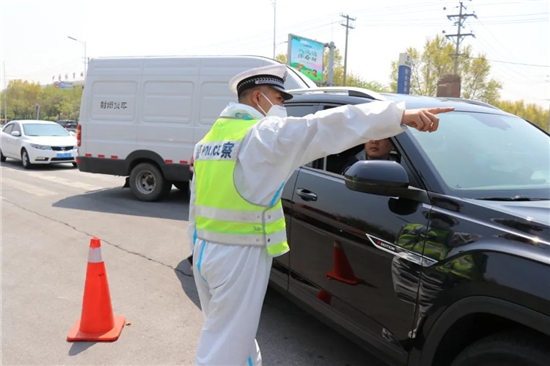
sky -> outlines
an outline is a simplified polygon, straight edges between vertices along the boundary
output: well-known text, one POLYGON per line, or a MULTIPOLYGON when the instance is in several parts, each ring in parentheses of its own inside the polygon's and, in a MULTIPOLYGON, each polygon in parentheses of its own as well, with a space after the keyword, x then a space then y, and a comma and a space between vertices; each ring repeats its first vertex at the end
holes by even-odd
MULTIPOLYGON (((276 54, 286 53, 289 33, 323 42, 333 42, 344 53, 346 28, 341 25, 343 14, 355 18, 348 40, 348 71, 367 80, 389 85, 390 63, 410 46, 421 50, 426 40, 442 33, 455 34, 456 28, 446 15, 457 14, 459 1, 347 0, 328 1, 314 0, 277 0, 274 8, 274 0, 203 0, 197 1, 175 0, 0 0, 0 60, 5 66, 5 73, 0 69, 2 89, 6 80, 23 79, 44 84, 51 83, 60 76, 79 79, 84 67, 84 45, 66 37, 70 36, 86 42, 87 57, 201 55, 250 55, 273 57, 274 12, 276 8, 275 34, 276 54)), ((466 37, 461 45, 471 45, 475 54, 483 53, 490 60, 492 77, 502 83, 501 98, 511 100, 523 100, 547 108, 550 104, 550 0, 473 0, 464 2, 468 12, 478 16, 466 19, 464 32, 473 32, 475 37, 466 37)))

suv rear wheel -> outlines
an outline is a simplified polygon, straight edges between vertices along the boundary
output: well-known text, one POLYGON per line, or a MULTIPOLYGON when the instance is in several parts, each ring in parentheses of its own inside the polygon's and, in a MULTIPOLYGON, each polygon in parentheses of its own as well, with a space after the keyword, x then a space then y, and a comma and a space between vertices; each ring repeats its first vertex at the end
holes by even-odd
POLYGON ((172 184, 165 179, 159 169, 154 165, 150 163, 140 163, 133 168, 130 175, 129 184, 132 192, 140 201, 155 201, 161 199, 170 192, 172 184))
POLYGON ((550 352, 542 340, 535 336, 518 331, 516 332, 508 331, 489 336, 473 343, 460 353, 453 362, 451 366, 545 366, 549 364, 550 356, 550 352))

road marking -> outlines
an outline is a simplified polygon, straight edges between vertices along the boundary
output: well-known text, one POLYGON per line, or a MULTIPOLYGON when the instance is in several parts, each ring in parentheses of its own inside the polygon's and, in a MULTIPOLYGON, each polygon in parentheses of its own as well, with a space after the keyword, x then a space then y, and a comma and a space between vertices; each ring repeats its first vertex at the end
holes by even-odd
POLYGON ((57 193, 32 185, 8 178, 4 177, 0 179, 1 184, 6 184, 11 187, 37 196, 49 196, 56 195, 57 193))
POLYGON ((63 171, 63 175, 76 176, 81 178, 90 179, 96 181, 100 181, 107 182, 113 184, 121 184, 121 182, 124 182, 125 176, 118 176, 103 174, 97 174, 93 173, 81 172, 77 170, 73 170, 71 171, 63 171))
POLYGON ((53 183, 59 184, 74 188, 79 188, 88 191, 104 189, 102 187, 85 183, 54 176, 45 175, 38 173, 27 173, 33 177, 52 182, 53 183))

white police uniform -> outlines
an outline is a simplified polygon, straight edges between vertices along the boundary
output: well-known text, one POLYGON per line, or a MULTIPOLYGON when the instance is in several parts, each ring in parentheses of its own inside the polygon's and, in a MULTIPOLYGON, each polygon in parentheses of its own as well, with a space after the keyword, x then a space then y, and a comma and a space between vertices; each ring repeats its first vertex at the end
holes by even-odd
MULTIPOLYGON (((403 131, 401 124, 404 107, 391 102, 382 101, 334 108, 303 117, 265 117, 253 107, 232 102, 221 112, 220 117, 260 119, 249 131, 240 146, 234 174, 235 187, 241 196, 250 203, 265 206, 278 199, 284 183, 298 167, 325 156, 337 153, 371 140, 377 140, 397 135, 403 131)), ((262 357, 255 339, 272 263, 272 258, 267 255, 265 248, 209 242, 197 239, 195 227, 195 181, 191 185, 189 223, 188 231, 194 258, 194 276, 205 320, 198 345, 196 359, 196 365, 260 365, 262 357)), ((262 85, 266 74, 284 80, 286 68, 283 64, 249 70, 234 77, 230 83, 231 90, 241 92, 242 81, 262 85)), ((284 92, 281 87, 268 82, 273 87, 284 92)))

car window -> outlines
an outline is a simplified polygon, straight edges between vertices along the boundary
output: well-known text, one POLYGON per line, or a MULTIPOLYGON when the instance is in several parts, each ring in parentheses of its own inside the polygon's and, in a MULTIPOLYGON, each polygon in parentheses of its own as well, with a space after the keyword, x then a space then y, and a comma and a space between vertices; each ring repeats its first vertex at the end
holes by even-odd
MULTIPOLYGON (((357 161, 365 160, 369 160, 367 150, 368 146, 366 144, 362 144, 338 154, 327 156, 327 165, 326 170, 337 174, 344 174, 347 169, 357 161)), ((391 145, 391 150, 388 157, 382 160, 401 162, 401 158, 394 145, 391 139, 384 139, 391 145)), ((379 160, 378 158, 372 158, 370 159, 379 160)))
POLYGON ((3 132, 9 134, 12 132, 14 124, 10 124, 8 125, 4 128, 3 132))
POLYGON ((21 133, 21 129, 18 123, 14 123, 13 131, 17 131, 21 133))
POLYGON ((410 130, 438 174, 447 187, 455 195, 474 198, 526 196, 532 198, 550 198, 550 171, 549 136, 524 120, 515 116, 483 113, 452 112, 441 116, 438 133, 430 134, 420 133, 413 129, 410 130))
MULTIPOLYGON (((331 155, 317 160, 310 163, 304 166, 314 169, 334 174, 343 178, 345 171, 355 163, 360 160, 367 160, 366 144, 361 144, 340 153, 331 155)), ((409 177, 409 182, 411 186, 420 187, 420 186, 410 167, 402 157, 393 140, 389 139, 388 141, 392 147, 387 160, 391 161, 395 161, 401 164, 405 169, 409 177)), ((319 109, 324 110, 341 106, 337 104, 321 104, 319 109)))
POLYGON ((288 104, 284 106, 286 107, 288 116, 293 117, 303 117, 307 115, 315 113, 318 109, 318 104, 288 104))

